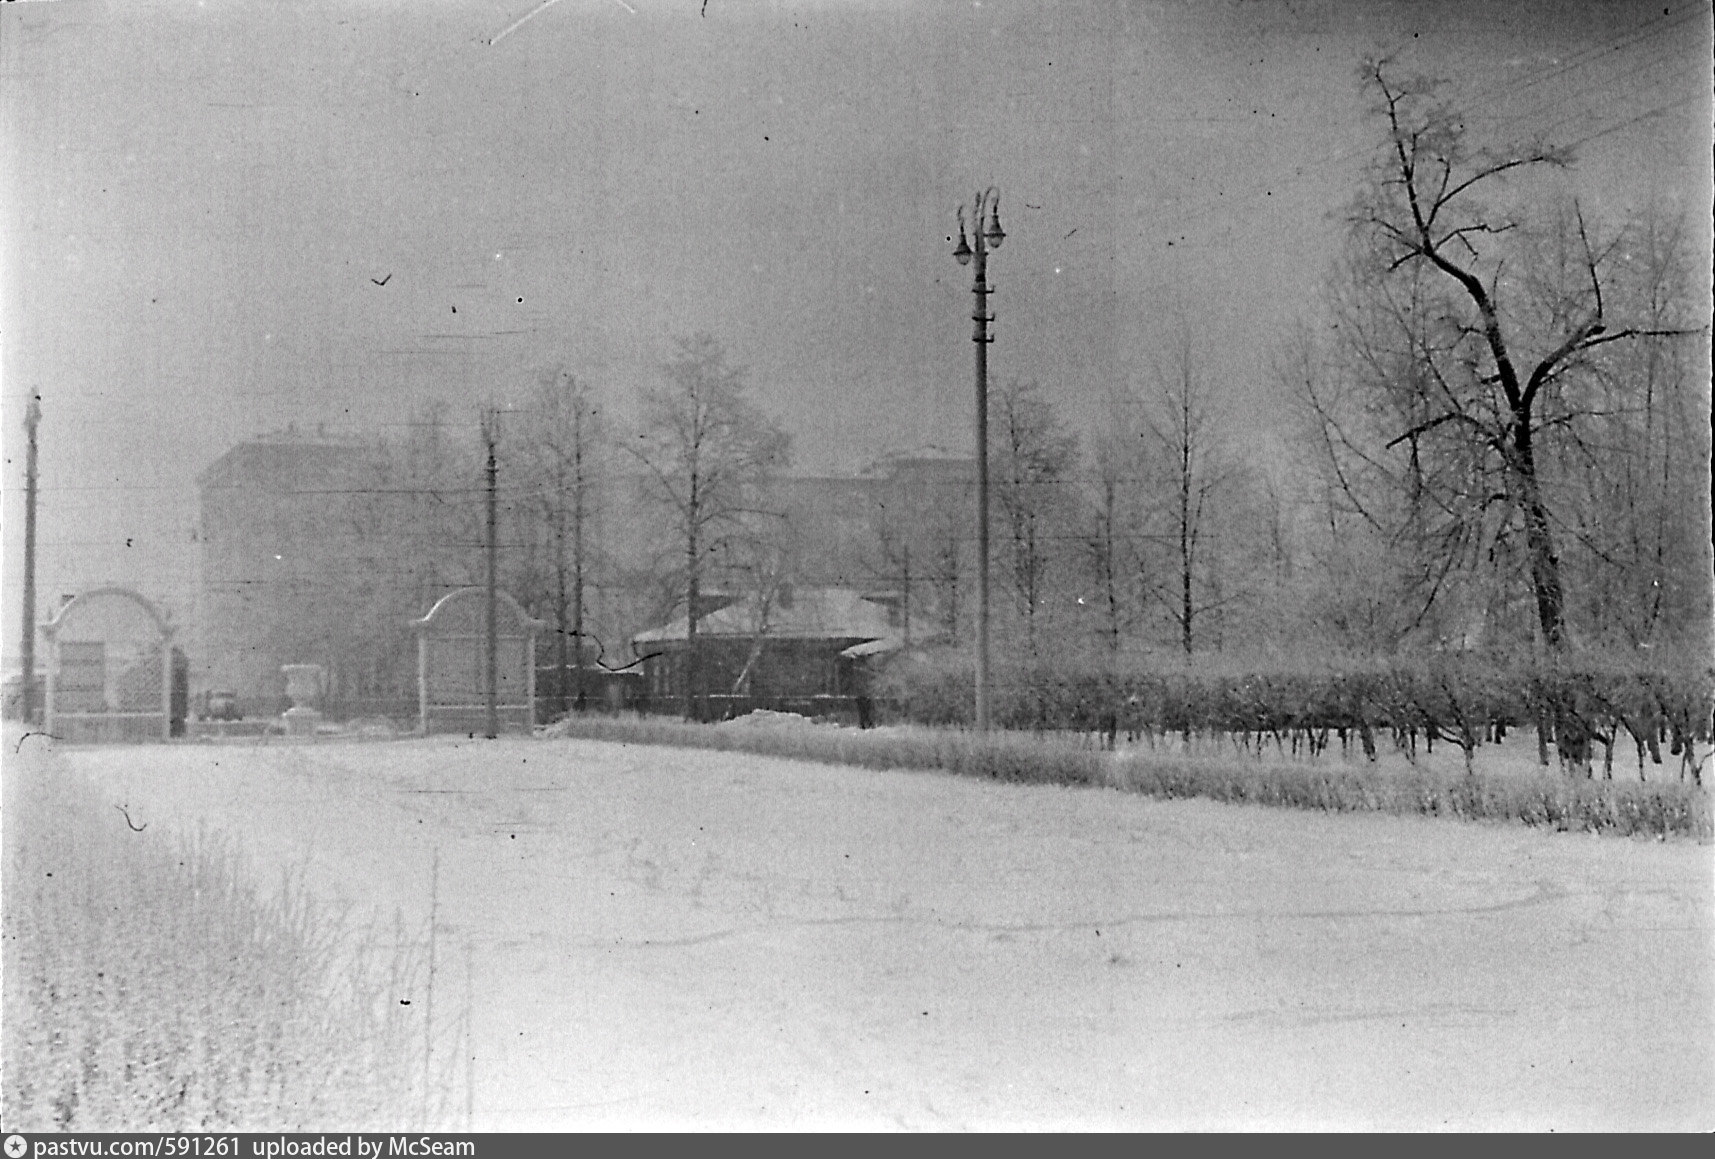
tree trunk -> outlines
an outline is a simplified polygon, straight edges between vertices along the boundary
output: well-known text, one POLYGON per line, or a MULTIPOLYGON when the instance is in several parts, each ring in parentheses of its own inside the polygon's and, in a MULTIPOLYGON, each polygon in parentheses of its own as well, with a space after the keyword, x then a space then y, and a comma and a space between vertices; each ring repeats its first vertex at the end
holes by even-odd
POLYGON ((1180 614, 1181 640, 1183 651, 1187 657, 1192 656, 1194 647, 1193 632, 1193 586, 1192 563, 1189 540, 1189 508, 1188 499, 1189 481, 1187 477, 1182 492, 1182 503, 1180 525, 1181 610, 1180 614))
POLYGON ((1558 560, 1547 510, 1543 502, 1535 468, 1532 425, 1528 415, 1515 420, 1513 446, 1514 468, 1525 527, 1532 585, 1543 642, 1550 652, 1558 653, 1565 648, 1564 597, 1558 560))
POLYGON ((555 703, 558 712, 563 715, 568 707, 565 684, 565 671, 567 664, 567 643, 566 620, 568 602, 563 520, 555 519, 556 556, 555 561, 556 582, 555 623, 557 628, 555 654, 556 672, 555 685, 555 703))
POLYGON ((901 613, 903 640, 905 648, 911 647, 911 581, 909 544, 902 546, 901 583, 901 613))
MULTIPOLYGON (((1547 508, 1542 500, 1534 462, 1533 427, 1528 413, 1516 418, 1513 434, 1513 466, 1525 528, 1531 580, 1543 643, 1552 658, 1565 651, 1564 596, 1547 508)), ((1547 706, 1547 724, 1563 769, 1572 773, 1588 768, 1589 739, 1584 719, 1570 700, 1564 683, 1556 669, 1547 706)), ((1546 760, 1546 750, 1539 726, 1539 755, 1546 760)))
POLYGON ((762 602, 753 639, 745 661, 730 690, 733 696, 751 696, 750 705, 755 708, 755 700, 749 686, 752 674, 763 652, 768 633, 770 599, 765 598, 762 602))
POLYGON ((579 443, 574 452, 576 458, 574 487, 573 526, 573 577, 572 596, 575 708, 580 714, 587 708, 584 663, 584 593, 585 579, 584 556, 584 502, 585 504, 581 420, 578 435, 579 443))
POLYGON ((700 578, 698 566, 698 538, 694 528, 687 537, 688 563, 686 606, 687 610, 687 631, 683 667, 684 720, 697 720, 700 689, 700 675, 697 650, 697 609, 700 602, 700 578))
POLYGON ((1121 614, 1118 590, 1116 532, 1117 518, 1115 512, 1116 499, 1113 484, 1108 483, 1105 496, 1102 555, 1103 578, 1108 616, 1109 656, 1117 656, 1120 650, 1121 630, 1121 614))

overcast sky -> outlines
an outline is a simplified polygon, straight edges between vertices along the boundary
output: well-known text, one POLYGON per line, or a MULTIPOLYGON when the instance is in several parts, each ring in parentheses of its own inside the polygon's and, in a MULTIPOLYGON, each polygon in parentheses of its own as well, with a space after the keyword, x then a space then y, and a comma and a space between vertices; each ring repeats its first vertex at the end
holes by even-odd
POLYGON ((561 362, 605 390, 621 416, 638 386, 653 383, 677 333, 713 332, 794 437, 799 471, 854 471, 886 450, 971 441, 970 281, 945 244, 958 203, 996 184, 1009 239, 995 258, 993 377, 1039 380, 1079 429, 1095 421, 1109 383, 1138 381, 1186 328, 1205 371, 1266 455, 1281 405, 1268 371, 1279 338, 1314 310, 1346 202, 1376 136, 1354 76, 1365 55, 1398 51, 1404 67, 1451 77, 1478 130, 1504 139, 1542 130, 1582 144, 1575 191, 1600 214, 1677 201, 1705 231, 1710 200, 1710 12, 1707 3, 1110 2, 739 3, 734 0, 308 0, 300 3, 50 0, 0 5, 0 236, 3 245, 0 384, 6 454, 4 651, 17 649, 24 399, 42 393, 40 601, 102 581, 126 581, 188 613, 198 473, 238 441, 286 425, 380 431, 434 397, 474 428, 479 405, 519 395, 542 368, 561 362))

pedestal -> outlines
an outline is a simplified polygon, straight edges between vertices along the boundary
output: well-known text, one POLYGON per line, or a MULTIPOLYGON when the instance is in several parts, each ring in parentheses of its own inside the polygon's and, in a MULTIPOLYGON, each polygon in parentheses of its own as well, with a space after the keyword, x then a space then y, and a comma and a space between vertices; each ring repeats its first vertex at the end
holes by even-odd
POLYGON ((287 735, 315 735, 322 716, 313 704, 319 698, 322 672, 321 666, 313 664, 289 664, 281 666, 287 680, 287 694, 294 704, 283 714, 287 735))

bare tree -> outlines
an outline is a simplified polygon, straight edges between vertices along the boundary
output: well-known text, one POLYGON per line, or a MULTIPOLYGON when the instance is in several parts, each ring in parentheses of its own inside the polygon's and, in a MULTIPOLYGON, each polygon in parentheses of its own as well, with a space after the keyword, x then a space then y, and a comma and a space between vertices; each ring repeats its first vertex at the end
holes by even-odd
POLYGON ((1037 654, 1039 624, 1051 596, 1049 571, 1057 555, 1055 541, 1068 536, 1075 525, 1075 494, 1071 486, 1078 455, 1077 437, 1066 431, 1038 384, 1012 381, 991 398, 992 482, 993 494, 1004 521, 1006 562, 1003 571, 1023 626, 1027 652, 1037 654))
POLYGON ((1326 625, 1362 650, 1390 652, 1412 637, 1440 638, 1456 631, 1461 610, 1453 589, 1504 568, 1507 544, 1492 533, 1498 507, 1492 487, 1467 455, 1444 455, 1414 439, 1389 446, 1401 426, 1411 422, 1396 411, 1400 393, 1376 390, 1374 384, 1410 382, 1424 344, 1414 305, 1424 279, 1405 279, 1400 286, 1375 285, 1360 263, 1347 263, 1331 342, 1320 343, 1302 334, 1279 371, 1299 406, 1304 445, 1310 445, 1321 492, 1316 504, 1322 540, 1314 553, 1324 581, 1317 602, 1326 625), (1484 543, 1494 544, 1497 551, 1485 557, 1484 543))
POLYGON ((1122 495, 1123 480, 1115 473, 1111 448, 1106 440, 1097 440, 1094 449, 1094 466, 1089 479, 1091 487, 1087 528, 1083 543, 1095 583, 1103 621, 1103 633, 1110 656, 1118 655, 1127 624, 1127 605, 1123 597, 1126 541, 1123 534, 1122 495))
MULTIPOLYGON (((1543 468, 1566 534, 1569 619, 1594 638, 1629 647, 1662 643, 1665 637, 1704 636, 1696 627, 1708 623, 1708 583, 1701 556, 1709 538, 1700 497, 1708 483, 1704 457, 1708 398, 1689 386, 1694 380, 1686 342, 1632 342, 1608 349, 1554 399, 1561 409, 1547 416, 1553 437, 1543 468)), ((1607 289, 1645 328, 1670 330, 1682 320, 1690 293, 1682 224, 1650 211, 1629 222, 1617 235, 1621 245, 1607 289)), ((1532 267, 1558 271, 1566 250, 1551 233, 1534 256, 1532 267)), ((1543 297, 1556 297, 1555 279, 1548 278, 1543 297)))
POLYGON ((869 574, 897 592, 898 608, 903 636, 907 647, 913 642, 911 636, 915 582, 922 580, 923 558, 920 549, 914 559, 918 529, 899 505, 889 502, 891 495, 885 497, 873 507, 870 532, 874 542, 875 558, 868 565, 869 574))
MULTIPOLYGON (((1434 527, 1454 545, 1474 552, 1506 550, 1518 525, 1540 639, 1553 652, 1566 647, 1566 598, 1556 517, 1544 489, 1543 444, 1596 416, 1576 388, 1608 346, 1688 333, 1647 317, 1616 319, 1610 283, 1624 253, 1623 234, 1602 238, 1574 204, 1558 230, 1559 262, 1547 266, 1520 241, 1524 222, 1501 207, 1515 179, 1534 171, 1566 167, 1571 154, 1542 142, 1499 150, 1474 144, 1457 109, 1437 97, 1440 81, 1397 79, 1384 60, 1367 62, 1361 72, 1386 140, 1352 212, 1356 294, 1340 313, 1349 333, 1379 335, 1391 323, 1399 340, 1384 348, 1391 366, 1372 361, 1371 387, 1393 433, 1369 461, 1417 491, 1419 528, 1434 527)), ((1449 577, 1455 573, 1456 553, 1445 552, 1449 577)))
POLYGON ((1149 553, 1144 549, 1150 529, 1144 481, 1147 469, 1139 398, 1130 392, 1116 391, 1110 396, 1102 424, 1092 437, 1090 462, 1085 473, 1084 530, 1081 541, 1101 623, 1100 635, 1110 657, 1119 654, 1127 637, 1134 634, 1141 619, 1145 576, 1149 575, 1149 553))
POLYGON ((582 712, 587 696, 585 675, 586 593, 597 560, 593 531, 607 473, 605 418, 600 398, 590 384, 561 367, 543 374, 531 396, 518 434, 517 466, 522 477, 522 513, 545 532, 549 599, 556 631, 554 650, 561 712, 569 706, 564 682, 569 656, 574 677, 570 705, 582 712))
POLYGON ((906 641, 957 634, 962 580, 968 571, 971 534, 968 514, 975 495, 973 461, 948 457, 935 448, 928 454, 891 453, 872 465, 871 471, 883 477, 872 495, 867 530, 873 553, 866 566, 870 575, 898 592, 901 625, 906 641))
POLYGON ((687 632, 683 676, 686 718, 699 715, 703 693, 697 648, 697 624, 701 614, 704 577, 712 557, 724 548, 756 507, 757 487, 789 461, 789 435, 744 396, 744 370, 727 364, 725 351, 711 335, 700 334, 678 342, 677 356, 663 367, 665 382, 642 393, 642 426, 629 448, 649 474, 654 502, 668 517, 680 549, 687 632))
POLYGON ((1242 471, 1227 455, 1216 419, 1196 370, 1191 339, 1183 337, 1174 364, 1156 371, 1156 388, 1142 424, 1157 495, 1152 538, 1171 560, 1171 567, 1150 572, 1148 587, 1171 620, 1182 652, 1192 656, 1200 638, 1198 629, 1243 597, 1243 588, 1222 575, 1223 556, 1218 543, 1220 521, 1230 518, 1241 501, 1242 471))
POLYGON ((799 545, 796 525, 784 516, 769 512, 747 521, 748 527, 735 537, 727 553, 726 568, 728 574, 738 577, 744 590, 746 609, 751 619, 751 646, 741 667, 735 675, 730 691, 735 696, 750 694, 754 675, 775 625, 777 609, 790 607, 794 578, 800 571, 799 545))

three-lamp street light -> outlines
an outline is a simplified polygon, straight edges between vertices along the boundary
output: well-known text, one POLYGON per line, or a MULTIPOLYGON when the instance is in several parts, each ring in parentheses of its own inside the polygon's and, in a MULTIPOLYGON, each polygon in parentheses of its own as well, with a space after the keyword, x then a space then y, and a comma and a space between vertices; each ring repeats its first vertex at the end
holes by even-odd
POLYGON ((999 190, 993 186, 975 196, 970 206, 959 206, 959 237, 952 256, 962 265, 973 264, 974 324, 976 400, 978 602, 975 683, 975 727, 980 733, 988 730, 990 722, 990 665, 989 642, 990 610, 990 540, 989 517, 987 346, 992 340, 988 326, 994 319, 988 310, 987 296, 991 293, 986 274, 987 254, 999 248, 1005 238, 998 215, 999 190), (971 228, 967 237, 967 211, 971 228))

